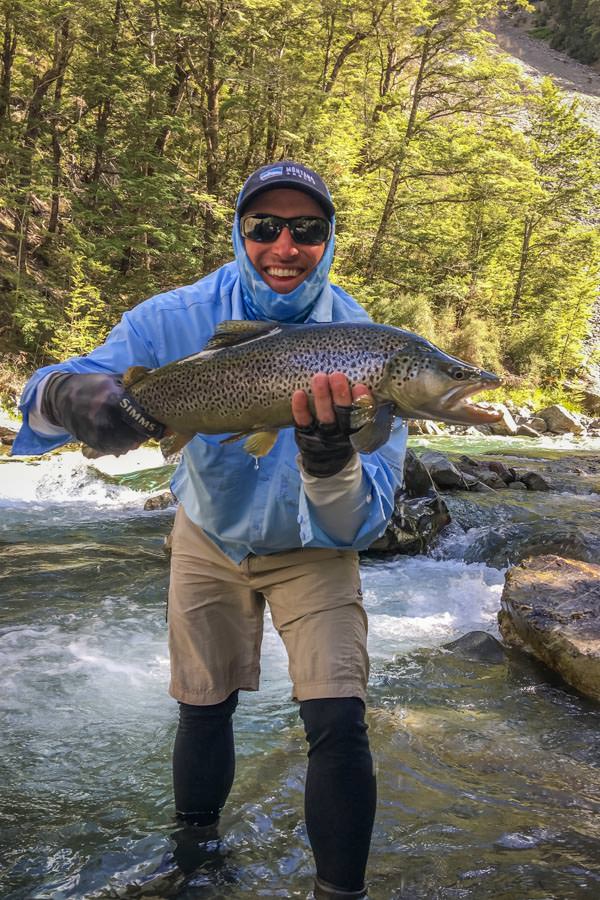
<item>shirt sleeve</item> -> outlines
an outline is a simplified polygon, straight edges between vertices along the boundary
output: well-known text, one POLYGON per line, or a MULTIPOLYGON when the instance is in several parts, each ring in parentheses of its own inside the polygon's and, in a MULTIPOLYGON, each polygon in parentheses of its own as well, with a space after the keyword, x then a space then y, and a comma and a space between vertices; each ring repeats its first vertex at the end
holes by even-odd
POLYGON ((147 325, 153 321, 146 308, 144 317, 138 311, 142 306, 147 307, 148 302, 125 314, 109 335, 105 343, 84 357, 75 357, 65 362, 41 368, 29 379, 21 398, 19 408, 22 415, 22 425, 12 447, 11 455, 38 455, 54 449, 71 440, 71 435, 49 424, 41 415, 40 406, 43 383, 50 374, 57 372, 76 374, 120 374, 132 365, 155 367, 158 363, 152 332, 147 325))
POLYGON ((334 547, 359 550, 367 549, 378 537, 382 536, 394 510, 395 496, 403 482, 403 469, 407 438, 407 425, 401 420, 397 419, 388 442, 375 453, 360 455, 361 478, 347 466, 345 470, 330 479, 319 479, 323 482, 335 482, 328 493, 327 485, 317 486, 308 482, 308 477, 303 473, 299 509, 300 534, 303 547, 334 547), (344 488, 344 480, 349 490, 347 497, 344 488))

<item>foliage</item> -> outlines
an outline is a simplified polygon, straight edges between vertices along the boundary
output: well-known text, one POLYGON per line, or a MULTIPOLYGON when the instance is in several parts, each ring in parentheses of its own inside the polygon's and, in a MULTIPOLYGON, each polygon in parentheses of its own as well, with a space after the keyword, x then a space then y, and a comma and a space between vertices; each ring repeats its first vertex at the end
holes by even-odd
POLYGON ((584 355, 598 280, 597 191, 599 167, 598 140, 550 81, 535 86, 501 55, 483 24, 503 6, 499 0, 275 0, 138 0, 0 0, 0 291, 0 350, 25 354, 29 367, 93 348, 125 309, 161 290, 197 279, 231 257, 230 228, 237 190, 251 169, 270 160, 295 157, 319 169, 331 186, 337 210, 335 279, 366 305, 376 319, 416 330, 452 352, 494 369, 507 368, 546 385, 577 366, 584 355))

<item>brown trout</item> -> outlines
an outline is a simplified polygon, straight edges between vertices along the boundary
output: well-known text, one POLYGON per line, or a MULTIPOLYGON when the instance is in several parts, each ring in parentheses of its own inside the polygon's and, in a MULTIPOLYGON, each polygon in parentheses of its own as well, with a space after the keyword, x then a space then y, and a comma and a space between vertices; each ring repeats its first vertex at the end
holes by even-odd
POLYGON ((126 389, 142 408, 171 431, 167 452, 173 453, 198 433, 229 434, 224 443, 247 437, 243 448, 255 457, 269 453, 281 428, 292 426, 291 397, 296 388, 306 390, 312 406, 310 379, 317 372, 346 374, 351 386, 363 382, 371 391, 374 399, 360 398, 352 414, 352 427, 358 430, 350 437, 356 450, 371 453, 388 439, 395 416, 468 424, 497 422, 498 412, 467 402, 470 396, 479 391, 496 387, 502 382, 497 376, 444 353, 424 338, 394 327, 369 323, 346 323, 290 325, 258 321, 224 321, 202 351, 154 370, 138 367, 128 368, 123 380, 126 389))

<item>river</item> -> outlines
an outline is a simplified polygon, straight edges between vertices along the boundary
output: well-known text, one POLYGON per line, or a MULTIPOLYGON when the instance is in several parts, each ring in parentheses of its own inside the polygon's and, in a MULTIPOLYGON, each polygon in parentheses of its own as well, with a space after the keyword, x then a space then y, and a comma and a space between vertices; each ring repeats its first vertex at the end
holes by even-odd
MULTIPOLYGON (((169 568, 161 544, 171 525, 173 511, 143 512, 143 500, 165 484, 169 474, 154 451, 144 449, 121 459, 108 458, 93 464, 72 451, 34 461, 0 458, 1 709, 2 869, 0 895, 7 900, 142 896, 140 885, 173 845, 170 756, 177 706, 167 695, 168 664, 165 637, 165 601, 169 568)), ((470 660, 444 650, 441 645, 477 628, 498 637, 496 619, 505 571, 479 561, 466 562, 475 535, 498 534, 498 508, 480 494, 476 523, 465 531, 455 523, 432 557, 404 557, 363 563, 364 597, 370 620, 369 648, 372 661, 369 707, 370 732, 378 770, 379 802, 369 873, 372 900, 397 898, 558 899, 600 896, 600 708, 575 694, 545 670, 519 656, 493 662, 470 660)), ((311 881, 312 862, 303 823, 302 804, 305 744, 295 705, 290 701, 284 649, 269 622, 263 648, 261 692, 243 695, 236 716, 237 776, 223 819, 223 844, 182 891, 169 880, 147 887, 144 896, 193 898, 306 897, 311 881)), ((598 515, 597 495, 563 489, 558 493, 528 496, 529 511, 541 503, 539 516, 553 521, 551 498, 583 516, 592 530, 598 515)), ((483 448, 526 454, 527 440, 450 441, 446 438, 415 442, 477 454, 483 448)), ((573 454, 573 444, 566 438, 540 454, 555 458, 573 454)), ((509 498, 521 522, 524 499, 509 498)))

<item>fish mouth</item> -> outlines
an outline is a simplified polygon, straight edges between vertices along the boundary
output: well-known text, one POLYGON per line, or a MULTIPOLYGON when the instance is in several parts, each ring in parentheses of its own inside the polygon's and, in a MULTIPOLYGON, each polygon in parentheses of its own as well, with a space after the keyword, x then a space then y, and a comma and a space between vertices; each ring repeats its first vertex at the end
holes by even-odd
POLYGON ((441 421, 445 420, 462 424, 486 424, 498 422, 502 417, 502 413, 496 410, 485 407, 470 401, 471 396, 483 390, 490 389, 497 387, 502 383, 501 379, 491 373, 481 373, 477 381, 454 386, 439 399, 438 415, 441 421))

